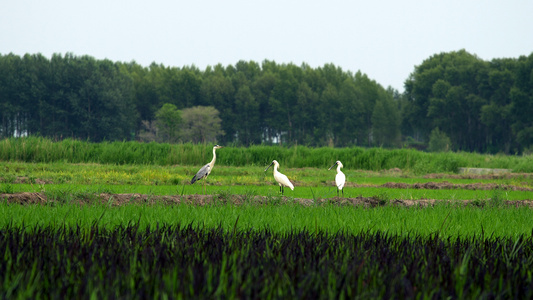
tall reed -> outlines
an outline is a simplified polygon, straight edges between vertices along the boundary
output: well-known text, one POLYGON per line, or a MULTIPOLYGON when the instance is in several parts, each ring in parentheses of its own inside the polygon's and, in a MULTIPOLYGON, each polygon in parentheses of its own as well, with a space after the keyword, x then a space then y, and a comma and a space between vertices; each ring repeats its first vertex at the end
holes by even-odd
MULTIPOLYGON (((333 148, 329 147, 313 148, 302 146, 289 147, 257 145, 248 147, 227 147, 217 151, 217 164, 231 166, 266 165, 276 158, 282 166, 295 168, 314 167, 329 167, 337 160, 341 160, 346 167, 350 167, 376 171, 397 168, 418 173, 445 172, 455 172, 461 167, 505 168, 512 169, 516 172, 533 172, 533 156, 486 155, 461 152, 430 153, 409 149, 393 149, 353 147, 349 148, 333 148)), ((72 163, 133 164, 164 165, 204 165, 212 159, 212 144, 189 144, 143 143, 131 141, 94 143, 69 139, 56 142, 42 137, 26 137, 24 138, 8 138, 0 141, 0 160, 7 161, 41 162, 45 163, 61 161, 72 163)))

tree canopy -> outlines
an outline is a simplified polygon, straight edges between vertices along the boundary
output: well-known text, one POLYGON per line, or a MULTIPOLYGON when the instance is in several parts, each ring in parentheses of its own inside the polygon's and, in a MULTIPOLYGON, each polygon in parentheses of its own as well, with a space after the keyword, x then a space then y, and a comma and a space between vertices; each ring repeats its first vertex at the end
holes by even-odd
POLYGON ((428 145, 431 132, 436 128, 450 140, 451 150, 515 153, 533 147, 533 55, 485 61, 463 50, 433 55, 418 65, 405 81, 405 92, 401 94, 392 88, 385 88, 360 71, 352 73, 330 63, 316 69, 307 65, 281 64, 267 60, 262 62, 242 61, 227 66, 217 65, 201 70, 194 66, 172 67, 155 64, 145 67, 133 62, 127 63, 98 60, 88 56, 63 55, 55 54, 49 59, 39 54, 19 56, 11 54, 0 55, 0 136, 42 135, 59 139, 69 137, 94 141, 143 139, 163 119, 162 110, 167 113, 181 112, 180 135, 174 135, 170 129, 177 124, 167 124, 167 138, 173 141, 209 142, 215 139, 221 143, 246 145, 266 143, 299 144, 314 146, 371 146, 400 147, 413 141, 428 145), (194 126, 188 121, 207 114, 213 116, 194 126), (199 124, 215 128, 216 137, 202 129, 199 124))
POLYGON ((533 54, 515 59, 497 59, 487 62, 463 50, 454 52, 437 54, 431 57, 418 66, 405 83, 405 108, 403 116, 403 134, 414 135, 426 141, 431 131, 437 127, 450 138, 451 143, 456 150, 484 152, 519 152, 533 145, 533 89, 533 54))

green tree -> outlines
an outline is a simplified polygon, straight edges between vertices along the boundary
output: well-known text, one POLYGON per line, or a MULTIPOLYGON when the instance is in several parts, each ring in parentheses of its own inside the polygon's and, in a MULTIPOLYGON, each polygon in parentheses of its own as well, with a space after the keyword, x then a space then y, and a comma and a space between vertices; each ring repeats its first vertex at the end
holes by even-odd
POLYGON ((219 111, 215 108, 211 106, 194 106, 196 107, 187 108, 182 110, 183 129, 182 136, 183 140, 187 142, 199 143, 216 142, 218 137, 224 135, 221 124, 222 120, 219 116, 219 111))
POLYGON ((200 76, 200 72, 195 66, 191 66, 182 69, 177 72, 175 84, 173 92, 175 96, 178 101, 177 105, 180 107, 190 107, 194 105, 200 104, 201 98, 201 92, 202 80, 200 76))
POLYGON ((317 107, 319 104, 319 97, 317 93, 311 89, 309 85, 305 82, 301 82, 297 94, 297 101, 298 113, 294 115, 294 120, 296 128, 295 135, 296 133, 296 138, 300 144, 317 145, 313 134, 315 130, 321 126, 318 124, 317 107))
POLYGON ((0 137, 10 137, 14 135, 16 131, 16 115, 21 109, 17 91, 21 88, 20 84, 19 73, 21 61, 19 56, 12 54, 7 54, 9 55, 2 56, 0 62, 0 137))
MULTIPOLYGON (((224 143, 238 142, 245 144, 279 141, 320 146, 383 145, 388 146, 397 145, 400 127, 405 139, 413 139, 422 144, 430 141, 432 129, 437 128, 449 138, 455 149, 468 151, 518 153, 533 146, 532 104, 533 100, 533 55, 484 61, 464 50, 433 55, 416 67, 405 82, 405 92, 401 95, 390 89, 385 89, 360 71, 353 74, 331 64, 314 69, 308 65, 280 64, 266 60, 259 64, 252 61, 241 61, 226 67, 219 64, 201 71, 194 67, 170 67, 154 64, 146 68, 134 63, 119 63, 82 56, 53 54, 50 60, 39 54, 27 54, 22 57, 12 54, 0 55, 0 136, 35 134, 57 138, 72 137, 94 141, 131 139, 151 132, 153 139, 160 134, 156 120, 156 112, 166 103, 182 108, 198 106, 213 106, 219 113, 222 134, 215 137, 224 143), (143 126, 149 131, 140 131, 143 126)), ((202 141, 210 139, 189 135, 190 140, 202 141)))
POLYGON ((364 124, 362 128, 358 130, 361 137, 361 145, 372 146, 372 130, 373 126, 372 117, 374 111, 374 107, 379 96, 378 91, 379 91, 379 87, 375 81, 370 80, 367 75, 362 73, 359 70, 355 75, 355 83, 357 87, 357 91, 360 96, 362 107, 363 120, 364 124))
POLYGON ((511 91, 511 97, 513 104, 511 111, 514 118, 512 126, 513 133, 515 134, 517 143, 520 145, 520 148, 527 148, 531 145, 533 145, 533 98, 532 96, 517 88, 513 88, 511 91))
POLYGON ((511 100, 511 106, 512 122, 511 126, 513 134, 516 138, 516 150, 520 151, 524 149, 531 149, 531 145, 533 145, 533 66, 533 53, 526 57, 520 57, 517 63, 515 85, 511 90, 509 96, 511 100))
POLYGON ((73 113, 75 108, 72 105, 71 97, 76 94, 79 88, 78 80, 75 79, 81 76, 72 71, 74 62, 78 59, 71 54, 65 54, 65 56, 58 54, 54 54, 51 59, 41 71, 39 76, 42 78, 42 83, 45 87, 45 91, 41 97, 36 97, 37 105, 37 112, 38 116, 36 120, 37 123, 34 130, 32 130, 32 134, 38 133, 42 135, 56 138, 67 137, 76 137, 79 130, 78 123, 73 113))
POLYGON ((320 101, 319 107, 319 120, 320 126, 318 130, 315 130, 315 135, 318 134, 317 138, 320 138, 321 144, 332 147, 337 144, 337 137, 339 134, 342 126, 339 121, 341 120, 340 103, 338 91, 334 85, 328 84, 321 94, 319 101, 320 101))
POLYGON ((365 120, 364 108, 360 91, 355 81, 351 78, 347 78, 342 84, 339 91, 340 111, 340 118, 337 122, 341 123, 341 130, 337 137, 338 141, 341 146, 349 146, 357 144, 366 139, 365 120))
POLYGON ((234 101, 235 89, 229 77, 226 77, 226 69, 220 65, 216 65, 213 71, 206 71, 204 76, 206 77, 202 80, 201 93, 202 97, 207 105, 215 107, 220 113, 219 117, 222 119, 222 131, 228 133, 224 136, 220 136, 221 142, 224 143, 228 143, 233 142, 233 136, 235 136, 235 129, 236 117, 234 109, 234 101))
POLYGON ((76 65, 76 70, 79 74, 78 83, 74 84, 75 88, 69 98, 73 109, 73 114, 75 121, 74 127, 78 129, 75 136, 98 142, 105 140, 132 139, 137 117, 137 112, 134 103, 132 79, 119 72, 119 66, 108 60, 98 61, 91 57, 85 56, 78 59, 76 65))
POLYGON ((257 102, 250 89, 246 84, 240 87, 235 96, 235 102, 236 112, 239 117, 236 123, 236 130, 240 142, 249 145, 252 143, 261 143, 261 134, 259 120, 259 103, 257 102))
POLYGON ((399 112, 392 98, 386 98, 382 99, 377 99, 372 116, 372 122, 373 126, 372 130, 374 142, 375 145, 392 147, 390 146, 398 146, 400 142, 400 119, 399 112))
POLYGON ((444 132, 440 131, 438 127, 437 127, 432 130, 430 136, 428 150, 428 151, 433 152, 443 152, 450 151, 452 146, 451 143, 450 139, 444 132))
POLYGON ((291 63, 280 68, 278 75, 278 79, 275 84, 269 99, 269 114, 267 118, 268 126, 274 131, 274 135, 280 136, 281 140, 291 143, 295 142, 294 137, 295 124, 294 121, 294 116, 297 112, 297 94, 299 83, 298 79, 301 75, 301 69, 291 63))
POLYGON ((456 52, 437 54, 426 60, 419 66, 415 67, 415 71, 406 82, 406 94, 410 108, 406 109, 405 121, 411 124, 403 127, 412 127, 422 139, 427 141, 431 130, 437 126, 449 135, 452 142, 458 149, 467 150, 483 151, 486 138, 486 127, 480 120, 481 109, 488 101, 480 91, 480 85, 485 82, 488 64, 476 56, 461 50, 456 52))
POLYGON ((179 140, 180 128, 182 122, 181 113, 175 105, 169 103, 165 103, 155 114, 156 119, 155 124, 158 130, 157 132, 158 140, 159 141, 171 143, 175 143, 179 140))
POLYGON ((254 93, 255 98, 259 105, 260 125, 261 137, 261 142, 271 143, 275 135, 274 129, 271 125, 272 119, 273 118, 272 113, 273 113, 270 101, 274 89, 278 80, 278 76, 269 69, 273 67, 272 63, 265 61, 263 67, 264 72, 259 75, 251 85, 253 85, 251 89, 254 93))
POLYGON ((133 86, 133 101, 138 114, 135 127, 135 132, 139 133, 146 124, 150 124, 154 122, 155 112, 162 106, 156 88, 156 75, 154 71, 152 71, 152 67, 157 68, 158 66, 154 64, 149 68, 143 67, 134 62, 122 64, 120 66, 121 73, 131 78, 133 86))

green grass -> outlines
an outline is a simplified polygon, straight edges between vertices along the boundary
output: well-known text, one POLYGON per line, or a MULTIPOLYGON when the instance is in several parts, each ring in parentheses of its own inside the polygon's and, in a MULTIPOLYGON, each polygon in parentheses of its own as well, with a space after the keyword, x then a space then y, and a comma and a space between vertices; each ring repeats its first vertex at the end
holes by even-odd
MULTIPOLYGON (((225 186, 211 185, 205 186, 205 194, 203 185, 199 184, 179 186, 175 185, 160 185, 156 186, 144 185, 112 185, 106 184, 88 185, 66 184, 48 184, 44 185, 28 184, 0 184, 0 193, 42 192, 52 199, 57 199, 65 203, 75 199, 76 195, 84 195, 104 193, 134 193, 152 195, 185 195, 200 194, 215 195, 219 194, 232 195, 244 195, 275 196, 279 195, 279 187, 275 185, 253 186, 225 186)), ((431 199, 442 200, 478 200, 482 201, 496 196, 502 200, 532 200, 532 191, 479 190, 454 189, 450 190, 440 189, 435 190, 427 189, 403 189, 368 187, 359 187, 357 188, 345 188, 344 194, 345 198, 366 197, 376 197, 386 200, 400 199, 405 200, 431 199)), ((332 186, 321 186, 319 187, 295 187, 294 192, 285 187, 285 196, 293 198, 318 199, 336 197, 336 189, 332 186)))
MULTIPOLYGON (((94 184, 171 185, 186 185, 201 166, 170 166, 136 165, 84 164, 74 164, 62 162, 48 163, 0 162, 0 183, 14 183, 25 177, 24 182, 35 183, 39 181, 49 183, 94 184)), ((533 187, 533 177, 521 176, 509 178, 486 179, 453 178, 445 176, 441 178, 427 178, 408 172, 399 173, 366 171, 347 166, 343 170, 349 183, 373 185, 379 185, 389 182, 415 183, 436 182, 441 182, 445 181, 456 184, 487 183, 533 187)), ((223 166, 217 164, 208 180, 211 184, 226 185, 263 185, 273 181, 271 170, 264 172, 266 166, 258 165, 243 167, 223 166)), ((292 168, 281 166, 280 171, 287 175, 292 180, 296 181, 298 186, 332 186, 336 171, 325 168, 292 168)))
MULTIPOLYGON (((467 153, 430 153, 407 149, 393 149, 350 147, 352 148, 331 148, 327 147, 313 148, 302 146, 287 147, 258 145, 247 147, 227 147, 217 151, 217 164, 228 166, 265 166, 274 159, 278 160, 282 167, 297 168, 309 167, 320 168, 328 168, 335 160, 341 160, 345 166, 356 169, 379 171, 396 168, 419 174, 442 172, 456 172, 460 167, 508 168, 518 172, 533 172, 533 156, 486 155, 467 153)), ((9 138, 0 141, 0 160, 7 161, 41 162, 48 163, 53 162, 123 164, 158 165, 202 165, 210 161, 212 145, 140 143, 136 142, 113 142, 93 143, 67 139, 57 142, 45 138, 33 137, 9 138)))
POLYGON ((443 227, 455 234, 476 234, 484 227, 486 232, 496 232, 500 235, 530 232, 529 221, 523 215, 530 217, 528 209, 509 209, 502 206, 503 201, 531 199, 532 192, 526 191, 452 189, 396 189, 375 187, 387 182, 417 183, 447 181, 458 184, 481 183, 509 184, 529 187, 533 186, 531 177, 517 177, 506 179, 462 179, 445 177, 437 179, 425 178, 410 172, 396 173, 367 171, 349 168, 344 169, 350 183, 355 182, 367 187, 345 187, 345 197, 376 197, 385 201, 397 199, 430 199, 459 201, 472 200, 486 204, 484 209, 448 207, 439 205, 435 208, 421 209, 404 209, 386 206, 367 210, 363 208, 341 207, 330 205, 307 208, 290 202, 296 198, 316 199, 333 197, 337 194, 333 182, 335 171, 324 168, 291 168, 282 166, 281 171, 297 182, 294 192, 286 188, 285 194, 290 204, 280 205, 279 188, 274 183, 271 172, 263 172, 265 165, 254 165, 243 167, 216 165, 204 188, 203 181, 190 186, 189 181, 200 166, 163 166, 143 164, 132 165, 128 164, 119 165, 90 163, 74 164, 62 161, 51 163, 0 162, 0 193, 39 192, 56 203, 50 206, 20 206, 3 203, 3 208, 4 223, 37 220, 44 222, 49 219, 58 222, 72 218, 89 224, 101 216, 103 224, 142 219, 145 225, 160 222, 196 222, 201 219, 206 224, 216 224, 226 221, 233 225, 239 215, 238 226, 260 227, 275 226, 284 230, 293 225, 299 228, 316 228, 327 225, 332 230, 348 229, 357 231, 374 227, 391 232, 409 232, 413 230, 431 233, 442 226, 443 218, 450 213, 448 220, 462 220, 443 227), (151 195, 180 195, 199 194, 218 195, 224 198, 232 195, 265 196, 270 200, 266 206, 271 211, 261 211, 261 205, 252 203, 239 207, 210 205, 203 207, 181 205, 173 206, 153 206, 127 205, 121 209, 95 205, 70 206, 65 204, 78 203, 81 198, 87 203, 95 203, 99 193, 133 193, 151 195), (31 216, 32 211, 51 209, 37 216, 31 216), (68 214, 58 216, 62 209, 71 210, 68 214), (505 224, 517 223, 506 232, 505 224), (325 210, 337 217, 321 215, 325 210), (18 207, 21 211, 13 213, 18 207))
POLYGON ((25 206, 2 203, 0 207, 0 228, 9 224, 29 228, 36 226, 79 226, 87 228, 94 224, 106 227, 111 227, 138 222, 141 228, 153 227, 159 224, 174 225, 192 224, 210 229, 220 225, 226 230, 270 229, 276 232, 287 232, 300 230, 356 233, 364 231, 379 231, 394 234, 409 235, 413 234, 428 235, 437 233, 451 237, 465 237, 484 234, 488 236, 515 237, 522 234, 531 236, 533 227, 530 221, 533 217, 533 210, 526 208, 490 208, 462 207, 444 204, 439 204, 431 208, 412 208, 389 206, 371 208, 338 206, 334 205, 323 205, 306 207, 298 204, 275 204, 261 205, 245 204, 240 206, 216 204, 203 206, 185 205, 163 206, 128 205, 117 207, 112 207, 105 205, 87 205, 25 206))
MULTIPOLYGON (((258 254, 261 259, 264 255, 255 249, 256 239, 248 239, 250 233, 272 232, 298 238, 309 233, 311 237, 329 236, 330 233, 354 234, 367 237, 371 232, 383 243, 378 248, 357 254, 354 257, 361 260, 351 265, 343 258, 339 262, 325 261, 327 268, 338 265, 360 274, 372 274, 373 285, 383 288, 383 270, 394 269, 381 267, 391 261, 389 257, 360 272, 368 254, 373 255, 381 251, 389 256, 389 240, 383 238, 398 235, 407 240, 429 240, 406 258, 417 256, 425 258, 417 263, 407 263, 394 271, 399 279, 410 273, 413 280, 428 273, 422 268, 419 274, 412 267, 439 266, 438 270, 448 270, 443 278, 459 278, 455 284, 447 287, 459 297, 475 277, 480 287, 496 286, 500 277, 500 290, 506 275, 501 275, 491 282, 483 274, 507 274, 509 268, 491 269, 485 273, 485 267, 495 266, 474 261, 481 257, 462 241, 480 241, 490 259, 494 256, 486 251, 500 246, 486 243, 494 238, 512 241, 499 248, 509 262, 524 244, 524 238, 533 236, 533 209, 502 205, 507 200, 531 199, 532 192, 494 190, 467 190, 467 189, 429 190, 424 189, 392 189, 375 187, 388 182, 409 183, 441 182, 442 180, 457 184, 492 183, 498 185, 533 187, 532 176, 480 180, 448 177, 460 166, 514 169, 515 171, 533 171, 531 157, 453 153, 431 154, 405 149, 400 150, 346 148, 347 149, 258 146, 220 149, 217 164, 204 188, 203 181, 190 186, 189 180, 211 157, 210 145, 141 144, 134 142, 90 144, 85 142, 66 140, 57 144, 45 139, 8 139, 0 141, 0 193, 41 192, 51 201, 42 205, 9 204, 5 199, 0 199, 0 228, 21 231, 24 241, 9 236, 10 240, 19 242, 22 248, 12 252, 20 254, 23 248, 35 254, 36 261, 25 266, 15 264, 23 261, 13 255, 7 264, 14 266, 10 275, 1 281, 10 289, 18 283, 22 293, 30 294, 36 282, 44 282, 42 287, 51 287, 49 283, 59 278, 65 283, 65 277, 73 280, 63 286, 79 286, 79 282, 87 282, 82 276, 105 278, 111 268, 87 273, 86 265, 65 254, 78 249, 83 237, 102 238, 103 244, 131 252, 125 260, 126 269, 119 270, 114 283, 101 283, 102 291, 117 283, 116 278, 124 278, 124 270, 130 270, 132 275, 124 279, 133 295, 139 295, 134 285, 157 277, 162 269, 149 262, 150 257, 160 261, 160 256, 153 256, 160 247, 144 249, 150 239, 174 245, 180 241, 187 245, 170 250, 180 260, 185 257, 210 267, 214 264, 206 260, 213 253, 209 247, 208 256, 197 258, 197 252, 189 257, 176 251, 191 249, 187 243, 198 238, 198 234, 188 229, 197 228, 199 231, 228 233, 231 237, 245 236, 251 244, 228 254, 232 241, 220 248, 220 270, 226 270, 226 264, 258 254), (347 166, 344 169, 349 182, 368 186, 345 188, 345 197, 376 197, 386 204, 391 199, 448 199, 428 208, 387 205, 369 208, 316 201, 308 207, 297 203, 296 198, 330 198, 337 194, 333 185, 335 171, 326 169, 338 158, 347 166), (208 205, 127 204, 115 207, 113 201, 100 203, 97 195, 101 193, 138 193, 148 195, 213 194, 215 201, 208 205), (280 197, 271 172, 262 172, 271 159, 281 161, 280 171, 296 182, 295 191, 285 190, 285 200, 280 197), (27 245, 30 237, 42 241, 45 230, 60 241, 68 230, 82 235, 65 248, 62 242, 51 242, 60 249, 49 257, 41 253, 48 251, 50 240, 47 238, 42 250, 27 245), (125 230, 126 238, 110 243, 98 228, 119 232, 125 230), (169 226, 187 226, 186 237, 168 238, 169 226), (457 269, 447 269, 444 259, 464 253, 457 269), (59 271, 45 280, 37 265, 44 261, 51 265, 42 269, 59 271), (237 194, 247 196, 241 205, 220 201, 237 194), (446 172, 442 179, 422 178, 425 173, 446 172), (74 266, 80 276, 70 276, 76 272, 66 272, 63 276, 61 266, 74 266), (455 241, 454 247, 440 243, 441 250, 435 250, 440 237, 448 238, 446 243, 455 241), (266 196, 267 202, 255 203, 252 196, 266 196), (473 200, 474 205, 464 206, 459 200, 473 200), (382 171, 390 168, 401 168, 403 173, 382 171), (466 265, 474 266, 475 273, 466 273, 466 265), (66 263, 51 262, 54 258, 66 258, 66 263), (127 237, 138 239, 132 243, 127 237)), ((172 277, 162 278, 166 285, 181 281, 190 275, 192 281, 202 270, 193 272, 191 267, 187 274, 172 271, 172 277)), ((256 269, 262 276, 268 266, 276 265, 263 285, 269 292, 277 290, 268 285, 279 274, 278 264, 268 263, 256 269)), ((236 267, 218 273, 206 268, 206 277, 232 282, 236 267)), ((279 240, 267 244, 268 249, 277 247, 284 252, 291 244, 280 246, 279 240)), ((346 249, 333 246, 332 251, 349 255, 355 248, 346 249)), ((313 250, 323 248, 314 241, 302 244, 313 250)), ((393 250, 403 253, 406 244, 402 241, 393 250)), ((309 272, 305 272, 305 284, 316 286, 320 281, 308 282, 309 272)), ((213 235, 207 232, 206 241, 212 247, 213 235)), ((286 283, 289 272, 275 280, 286 283)), ((506 291, 515 291, 524 281, 516 286, 507 286, 506 291)), ((154 280, 153 288, 161 289, 161 283, 154 280)), ((321 281, 323 274, 333 274, 315 270, 321 281)), ((404 281, 397 281, 395 287, 405 287, 404 281)), ((463 295, 480 295, 480 289, 463 295)), ((96 256, 80 256, 90 262, 96 256)), ((323 243, 330 247, 337 238, 323 243)), ((297 245, 290 253, 300 253, 297 245)), ((98 296, 91 286, 87 290, 98 296)))

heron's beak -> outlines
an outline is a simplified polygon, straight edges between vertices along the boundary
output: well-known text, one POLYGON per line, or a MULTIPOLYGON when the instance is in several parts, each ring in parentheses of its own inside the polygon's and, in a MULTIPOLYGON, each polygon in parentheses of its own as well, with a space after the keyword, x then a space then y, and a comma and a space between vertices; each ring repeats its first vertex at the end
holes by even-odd
POLYGON ((335 162, 334 165, 333 165, 327 170, 331 170, 336 164, 337 166, 337 162, 335 162))
POLYGON ((265 173, 270 167, 271 166, 273 165, 273 162, 265 169, 265 173))

